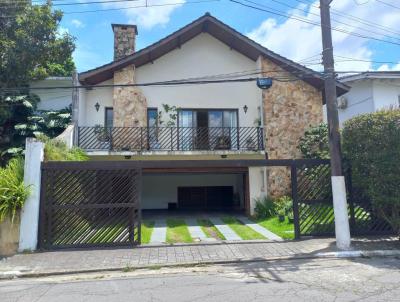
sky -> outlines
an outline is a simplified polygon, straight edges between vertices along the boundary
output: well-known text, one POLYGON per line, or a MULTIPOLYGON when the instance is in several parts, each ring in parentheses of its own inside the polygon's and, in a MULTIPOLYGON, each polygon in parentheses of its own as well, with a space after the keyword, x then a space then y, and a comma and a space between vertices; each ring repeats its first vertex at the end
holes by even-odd
MULTIPOLYGON (((314 23, 319 23, 319 1, 305 0, 237 0, 264 10, 257 10, 226 0, 113 0, 114 2, 91 4, 84 4, 95 0, 53 0, 54 7, 65 12, 61 25, 60 32, 67 32, 76 37, 76 49, 73 55, 78 71, 82 72, 111 62, 113 55, 113 36, 111 23, 136 24, 139 32, 137 39, 137 51, 175 31, 208 12, 215 17, 271 50, 313 69, 321 70, 321 28, 314 23), (269 12, 271 8, 280 11, 280 15, 269 12), (82 4, 64 5, 57 4, 77 2, 82 4), (307 19, 309 23, 301 22, 297 19, 307 19), (143 7, 147 3, 150 7, 143 7)), ((332 0, 332 19, 335 66, 337 71, 400 70, 400 4, 398 0, 332 0)))

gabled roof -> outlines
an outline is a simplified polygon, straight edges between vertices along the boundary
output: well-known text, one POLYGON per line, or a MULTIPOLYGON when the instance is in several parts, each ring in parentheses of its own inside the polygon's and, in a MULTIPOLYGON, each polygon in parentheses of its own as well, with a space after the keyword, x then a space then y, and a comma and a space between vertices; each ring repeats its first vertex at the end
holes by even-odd
POLYGON ((369 71, 365 72, 349 75, 339 78, 340 81, 344 82, 348 82, 366 79, 400 79, 400 71, 369 71))
MULTIPOLYGON (((324 82, 322 78, 322 74, 290 60, 275 53, 245 36, 209 14, 206 14, 173 33, 153 44, 124 58, 109 63, 99 67, 79 74, 79 80, 82 84, 89 85, 94 85, 109 79, 113 78, 114 72, 132 64, 139 67, 153 61, 171 51, 200 34, 206 32, 227 45, 236 51, 255 61, 261 56, 265 57, 282 68, 296 75, 308 75, 303 80, 320 90, 324 87, 324 82)), ((349 87, 337 81, 337 88, 338 96, 348 91, 349 87)))

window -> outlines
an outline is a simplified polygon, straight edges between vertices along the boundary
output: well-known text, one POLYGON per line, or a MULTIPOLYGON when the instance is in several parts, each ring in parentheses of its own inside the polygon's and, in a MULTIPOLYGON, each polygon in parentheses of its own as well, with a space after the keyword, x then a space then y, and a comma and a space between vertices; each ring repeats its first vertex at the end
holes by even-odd
POLYGON ((113 108, 111 107, 106 107, 105 110, 105 124, 104 122, 105 127, 113 127, 113 108))

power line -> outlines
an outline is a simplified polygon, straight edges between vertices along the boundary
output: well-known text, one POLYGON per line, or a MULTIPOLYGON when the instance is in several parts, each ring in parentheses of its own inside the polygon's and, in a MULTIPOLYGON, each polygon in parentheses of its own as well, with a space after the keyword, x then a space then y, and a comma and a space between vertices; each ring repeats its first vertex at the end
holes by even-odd
MULTIPOLYGON (((331 9, 331 14, 339 16, 343 18, 346 18, 353 21, 369 26, 373 28, 377 28, 378 27, 391 33, 398 35, 400 35, 400 32, 395 30, 395 29, 381 24, 376 22, 366 20, 353 15, 345 12, 342 12, 336 9, 332 8, 331 9)), ((309 2, 302 0, 293 0, 301 3, 309 5, 319 11, 319 7, 309 2)))
MULTIPOLYGON (((121 7, 115 8, 95 9, 91 10, 75 11, 62 11, 64 15, 67 14, 73 14, 92 13, 99 12, 116 11, 132 9, 147 8, 155 7, 174 6, 179 5, 196 4, 214 2, 218 2, 221 0, 197 0, 197 1, 175 2, 169 3, 140 5, 134 6, 121 7)), ((15 16, 1 16, 0 14, 0 18, 15 18, 15 16)))
MULTIPOLYGON (((386 37, 391 39, 395 39, 400 41, 400 38, 397 38, 380 32, 369 30, 371 29, 367 29, 356 27, 354 25, 341 21, 337 20, 332 18, 331 20, 336 22, 336 23, 351 27, 356 29, 359 30, 367 31, 368 33, 372 33, 377 35, 386 37)), ((311 15, 317 16, 319 17, 320 15, 304 9, 282 2, 278 0, 269 0, 271 1, 279 4, 299 11, 304 12, 311 15)), ((244 0, 245 1, 253 3, 255 3, 255 2, 244 0)), ((262 6, 264 5, 258 4, 262 6)))
MULTIPOLYGON (((294 16, 289 15, 284 12, 274 9, 270 8, 266 9, 252 5, 241 2, 237 0, 228 0, 231 2, 236 3, 245 7, 251 8, 257 10, 285 17, 289 19, 295 20, 316 26, 320 27, 321 25, 320 23, 312 21, 308 19, 305 19, 294 16)), ((399 43, 392 41, 385 40, 374 37, 368 36, 361 34, 349 31, 343 29, 330 27, 330 29, 339 32, 365 39, 369 40, 373 40, 383 42, 400 46, 400 43, 399 43)), ((251 3, 254 3, 254 2, 248 0, 244 0, 251 3)), ((258 5, 258 3, 255 3, 256 4, 258 5)))
POLYGON ((384 2, 386 1, 379 0, 375 0, 375 1, 385 5, 393 8, 398 9, 400 10, 400 7, 398 6, 396 6, 390 3, 384 2))
MULTIPOLYGON (((55 6, 62 6, 81 5, 100 4, 107 3, 112 3, 131 2, 136 2, 141 0, 104 0, 102 1, 95 1, 79 2, 75 2, 57 3, 53 3, 50 5, 55 6)), ((33 1, 33 3, 37 3, 39 5, 43 3, 40 1, 33 1)), ((25 2, 21 2, 15 1, 14 3, 20 4, 25 4, 25 2)), ((0 3, 1 5, 1 1, 0 3)))

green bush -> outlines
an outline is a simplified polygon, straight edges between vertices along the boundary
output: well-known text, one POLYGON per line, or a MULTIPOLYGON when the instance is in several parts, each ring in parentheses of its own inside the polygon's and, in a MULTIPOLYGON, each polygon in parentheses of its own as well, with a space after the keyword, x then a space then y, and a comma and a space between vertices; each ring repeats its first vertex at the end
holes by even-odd
POLYGON ((305 132, 304 136, 300 139, 298 147, 302 154, 304 158, 329 158, 329 149, 328 130, 328 126, 324 123, 319 124, 319 125, 311 127, 307 130, 305 132))
POLYGON ((89 159, 85 151, 77 147, 72 147, 70 150, 67 146, 63 141, 55 139, 50 139, 48 136, 41 135, 37 137, 41 141, 45 143, 44 156, 44 161, 85 161, 89 159))
POLYGON ((254 199, 256 204, 255 207, 255 215, 257 219, 262 219, 271 217, 275 215, 276 215, 276 205, 275 201, 271 198, 267 197, 259 197, 261 198, 256 198, 254 199))
POLYGON ((20 210, 24 204, 29 195, 29 188, 25 186, 23 181, 24 175, 24 162, 22 158, 18 157, 10 160, 5 168, 0 168, 0 222, 6 217, 11 217, 12 222, 13 221, 18 210, 20 210))
POLYGON ((275 199, 268 197, 255 198, 256 205, 255 208, 255 215, 257 219, 261 219, 268 218, 272 217, 278 214, 281 215, 289 215, 289 213, 292 213, 293 206, 293 202, 291 198, 287 196, 282 196, 282 197, 275 199))
POLYGON ((369 114, 360 115, 345 122, 342 134, 343 141, 342 145, 345 158, 350 161, 352 169, 352 177, 353 185, 361 189, 371 202, 374 210, 378 216, 387 221, 399 235, 400 233, 400 109, 392 109, 369 114))

